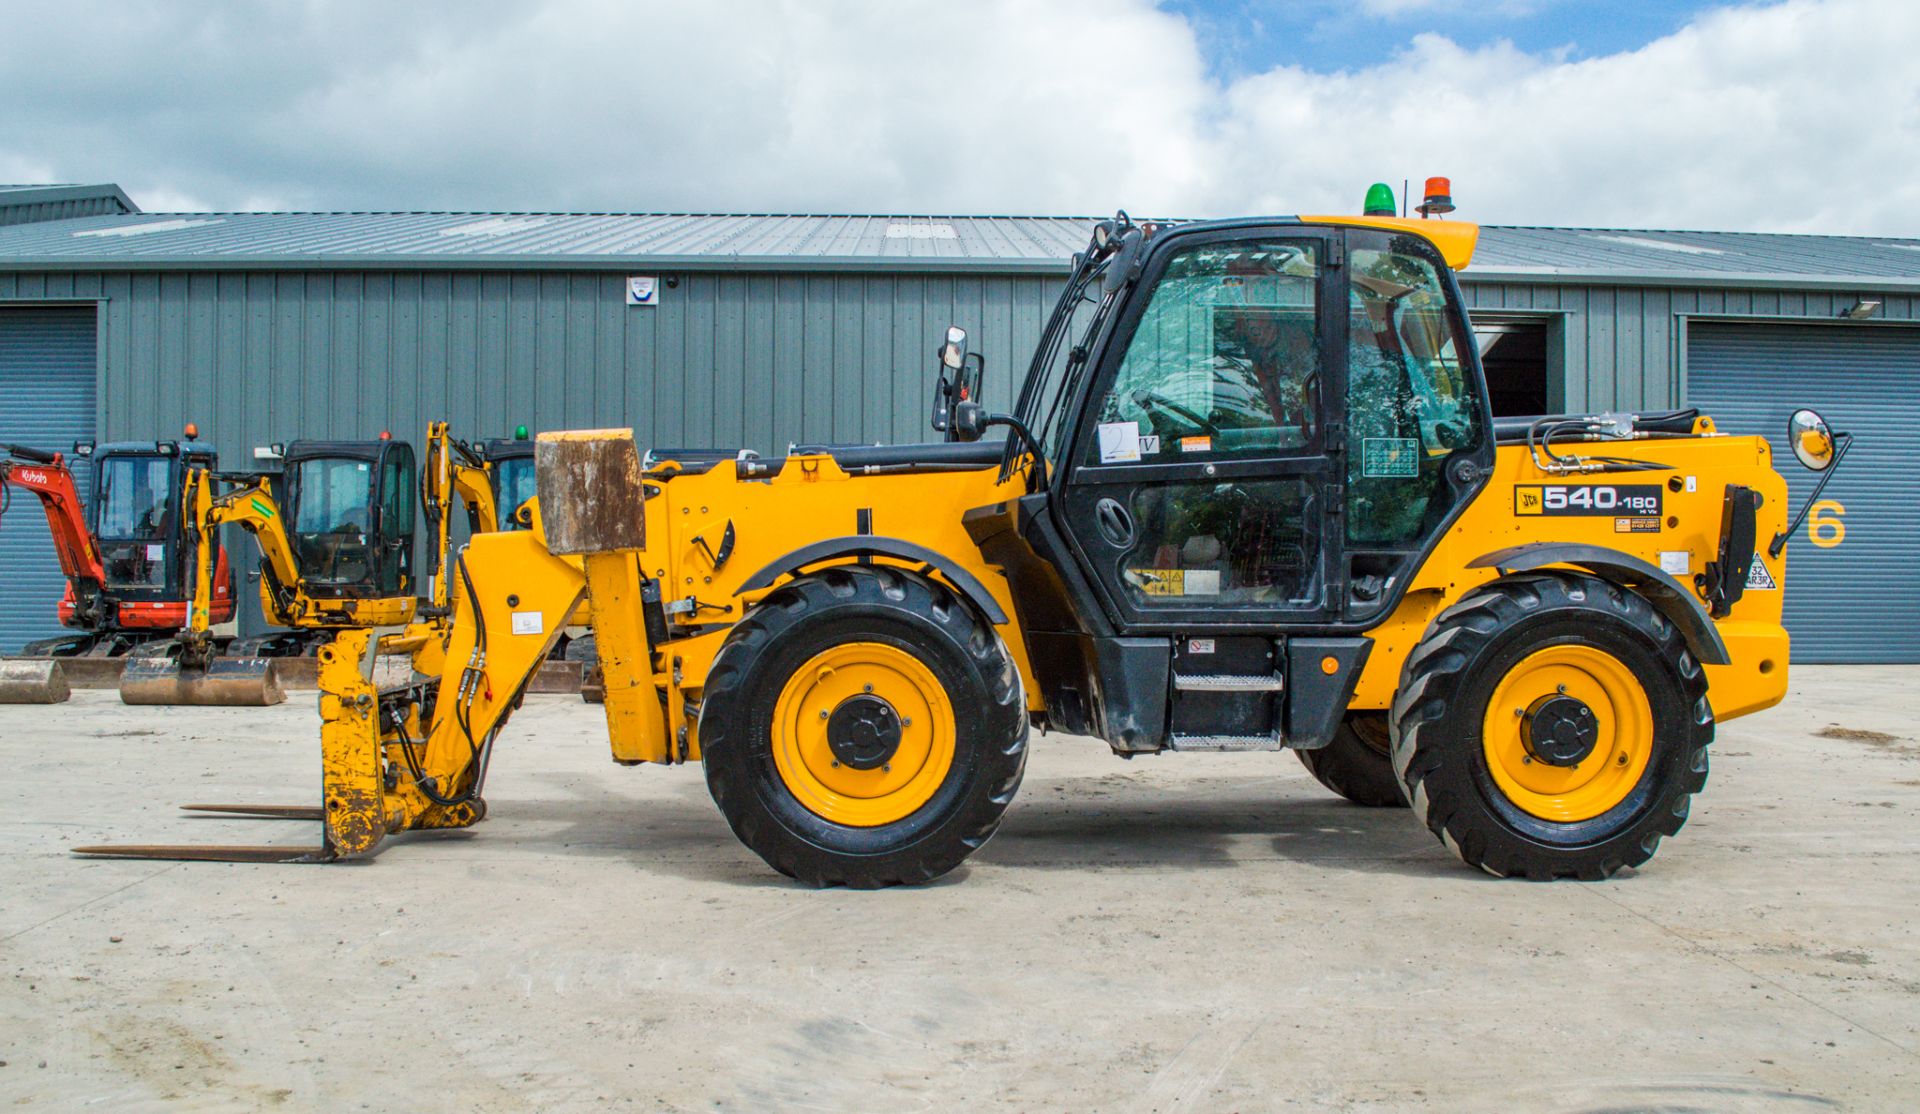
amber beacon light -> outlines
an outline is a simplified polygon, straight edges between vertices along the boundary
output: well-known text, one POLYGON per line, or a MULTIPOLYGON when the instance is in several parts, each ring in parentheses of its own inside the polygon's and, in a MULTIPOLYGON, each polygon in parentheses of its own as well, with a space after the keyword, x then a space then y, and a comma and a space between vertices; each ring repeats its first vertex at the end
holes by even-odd
POLYGON ((1429 177, 1425 183, 1423 191, 1423 202, 1416 209, 1425 217, 1441 215, 1454 211, 1455 207, 1453 200, 1450 179, 1443 177, 1429 177))

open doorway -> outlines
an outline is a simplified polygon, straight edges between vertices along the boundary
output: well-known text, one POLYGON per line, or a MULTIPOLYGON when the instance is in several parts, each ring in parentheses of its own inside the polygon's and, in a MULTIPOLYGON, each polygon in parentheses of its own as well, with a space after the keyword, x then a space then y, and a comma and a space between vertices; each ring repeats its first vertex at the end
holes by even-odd
POLYGON ((1495 417, 1541 415, 1552 411, 1549 370, 1551 350, 1556 347, 1552 333, 1555 322, 1540 318, 1483 318, 1475 316, 1473 326, 1487 380, 1491 407, 1495 417))

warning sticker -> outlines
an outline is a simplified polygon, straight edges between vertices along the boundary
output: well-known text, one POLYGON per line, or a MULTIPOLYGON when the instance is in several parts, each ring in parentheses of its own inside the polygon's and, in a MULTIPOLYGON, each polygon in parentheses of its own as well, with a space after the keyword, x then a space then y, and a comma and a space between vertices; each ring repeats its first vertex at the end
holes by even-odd
POLYGON ((1212 450, 1211 437, 1204 436, 1190 436, 1180 438, 1180 452, 1185 453, 1207 452, 1212 450))
POLYGON ((1659 563, 1661 570, 1671 576, 1684 576, 1690 571, 1690 551, 1659 551, 1659 563))
POLYGON ((1362 474, 1368 477, 1413 477, 1418 475, 1419 463, 1419 441, 1412 438, 1384 438, 1368 437, 1363 440, 1362 474))
POLYGON ((513 611, 510 620, 511 633, 515 635, 540 635, 544 633, 543 614, 538 611, 513 611))
POLYGON ((1655 533, 1659 532, 1661 528, 1661 519, 1657 517, 1620 517, 1614 519, 1614 529, 1616 533, 1640 533, 1644 532, 1655 533))
POLYGON ((1127 570, 1126 579, 1146 596, 1216 595, 1220 593, 1220 574, 1219 570, 1197 569, 1190 570, 1133 568, 1127 570))
POLYGON ((1757 554, 1751 563, 1745 586, 1747 590, 1778 590, 1778 585, 1761 558, 1757 554))

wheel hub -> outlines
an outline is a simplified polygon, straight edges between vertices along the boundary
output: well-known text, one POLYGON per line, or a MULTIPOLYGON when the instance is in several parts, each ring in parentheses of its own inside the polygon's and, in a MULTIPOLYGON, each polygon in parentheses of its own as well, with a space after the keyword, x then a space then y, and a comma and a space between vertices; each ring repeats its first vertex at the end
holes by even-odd
POLYGON ((889 763, 899 748, 902 737, 902 720, 891 704, 877 696, 861 693, 843 701, 832 711, 827 724, 827 742, 836 761, 857 770, 871 770, 889 763))
POLYGON ((1528 753, 1536 760, 1557 767, 1574 767, 1593 753, 1599 737, 1599 726, 1591 708, 1579 698, 1557 693, 1542 697, 1527 709, 1521 724, 1522 738, 1528 753))

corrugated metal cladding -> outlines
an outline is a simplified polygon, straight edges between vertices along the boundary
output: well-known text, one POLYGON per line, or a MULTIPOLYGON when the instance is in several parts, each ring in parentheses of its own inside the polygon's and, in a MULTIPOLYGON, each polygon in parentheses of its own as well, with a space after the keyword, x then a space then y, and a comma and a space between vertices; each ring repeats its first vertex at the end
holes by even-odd
POLYGON ((535 429, 630 425, 642 444, 783 449, 791 441, 925 440, 936 343, 950 322, 968 328, 988 362, 988 404, 1008 406, 1058 282, 1024 275, 681 273, 653 307, 628 307, 622 274, 567 272, 320 272, 0 275, 0 299, 105 298, 104 437, 171 437, 190 420, 233 461, 276 439, 373 437, 383 430, 418 439, 427 420, 446 417, 463 437, 501 436, 522 422, 535 429))
MULTIPOLYGON (((95 312, 92 306, 0 308, 0 442, 67 452, 75 440, 93 439, 95 412, 95 312)), ((17 652, 28 641, 62 633, 56 612, 65 584, 40 500, 7 487, 5 513, 0 515, 0 652, 17 652)), ((88 486, 84 462, 73 462, 83 499, 88 486)))
MULTIPOLYGON (((1550 353, 1557 345, 1564 354, 1564 378, 1548 382, 1553 409, 1570 411, 1649 410, 1681 406, 1683 390, 1678 369, 1679 323, 1682 316, 1739 316, 1798 318, 1831 322, 1858 300, 1854 290, 1828 291, 1615 285, 1580 285, 1475 281, 1471 270, 1461 276, 1470 315, 1476 318, 1514 317, 1546 320, 1550 329, 1550 353)), ((1878 320, 1920 320, 1920 298, 1908 293, 1880 293, 1864 280, 1860 289, 1883 303, 1878 320)), ((1841 330, 1879 326, 1847 324, 1841 330)))
POLYGON ((1857 440, 1823 495, 1819 516, 1836 524, 1796 534, 1789 547, 1786 612, 1795 662, 1920 662, 1920 469, 1915 468, 1916 429, 1920 429, 1920 328, 1698 323, 1688 332, 1689 402, 1710 411, 1725 431, 1766 435, 1774 446, 1777 467, 1790 483, 1794 509, 1802 506, 1818 477, 1796 463, 1783 439, 1788 416, 1801 405, 1819 410, 1835 430, 1851 432, 1857 440))

